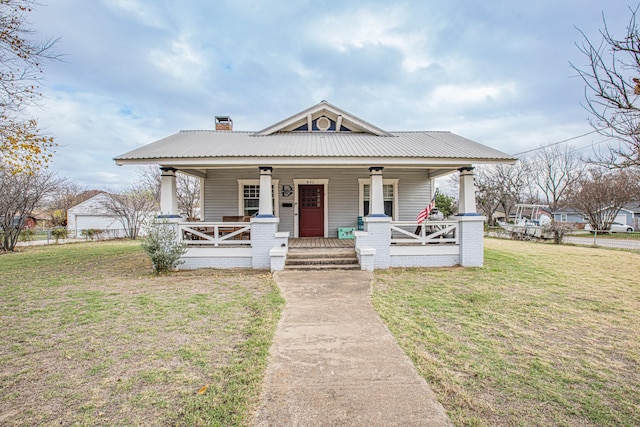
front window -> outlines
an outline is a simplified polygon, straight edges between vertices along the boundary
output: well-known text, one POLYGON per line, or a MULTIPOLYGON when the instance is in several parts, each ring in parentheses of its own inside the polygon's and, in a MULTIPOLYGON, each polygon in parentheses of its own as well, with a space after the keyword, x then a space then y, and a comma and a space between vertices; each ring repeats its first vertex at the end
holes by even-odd
MULTIPOLYGON (((259 211, 259 207, 260 189, 259 180, 238 180, 239 187, 238 191, 239 197, 238 203, 239 209, 238 215, 255 217, 259 211)), ((278 216, 278 192, 276 191, 278 184, 278 180, 272 180, 272 201, 274 210, 273 215, 278 216)))
MULTIPOLYGON (((383 179, 383 195, 384 211, 385 215, 394 218, 397 216, 397 191, 398 179, 383 179)), ((368 216, 370 209, 370 179, 360 179, 360 201, 359 216, 368 216)))
POLYGON ((260 189, 259 185, 243 185, 243 209, 242 216, 253 216, 257 215, 259 208, 259 197, 260 189))

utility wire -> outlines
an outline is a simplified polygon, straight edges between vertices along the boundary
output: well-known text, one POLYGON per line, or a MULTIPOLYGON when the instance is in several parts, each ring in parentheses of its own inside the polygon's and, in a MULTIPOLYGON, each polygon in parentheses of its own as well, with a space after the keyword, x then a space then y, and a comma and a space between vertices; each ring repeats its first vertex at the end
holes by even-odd
POLYGON ((543 146, 528 150, 513 154, 513 156, 517 156, 519 155, 528 153, 543 149, 548 147, 558 145, 576 139, 592 134, 604 129, 597 129, 590 132, 580 135, 573 137, 560 141, 548 144, 543 146))

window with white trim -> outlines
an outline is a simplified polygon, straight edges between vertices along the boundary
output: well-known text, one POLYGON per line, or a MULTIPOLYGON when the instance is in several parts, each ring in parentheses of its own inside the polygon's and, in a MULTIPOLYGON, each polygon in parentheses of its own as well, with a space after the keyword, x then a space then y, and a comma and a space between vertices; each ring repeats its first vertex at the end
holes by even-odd
MULTIPOLYGON (((398 205, 397 201, 398 191, 397 192, 398 184, 398 179, 383 179, 383 195, 384 211, 386 215, 392 217, 392 219, 396 219, 397 215, 397 209, 398 205)), ((365 216, 369 214, 370 202, 370 179, 359 179, 359 216, 365 216)))
MULTIPOLYGON (((259 207, 260 189, 259 180, 238 180, 239 210, 239 215, 246 216, 256 216, 259 211, 259 207)), ((278 180, 272 180, 272 201, 274 210, 273 215, 277 217, 279 213, 278 204, 278 194, 277 190, 278 186, 278 180)))

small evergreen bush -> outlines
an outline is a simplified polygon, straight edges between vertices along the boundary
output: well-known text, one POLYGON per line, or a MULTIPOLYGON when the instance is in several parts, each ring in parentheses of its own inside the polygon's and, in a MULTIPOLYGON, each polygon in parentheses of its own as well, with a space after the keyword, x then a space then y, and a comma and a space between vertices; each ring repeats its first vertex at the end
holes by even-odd
POLYGON ((55 241, 57 244, 59 239, 65 239, 67 236, 67 229, 64 227, 55 227, 51 232, 51 233, 55 239, 55 241))
POLYGON ((184 243, 178 242, 176 227, 175 225, 167 222, 156 222, 149 227, 147 234, 142 243, 142 247, 151 259, 155 273, 159 274, 176 269, 181 263, 180 258, 188 249, 184 243))

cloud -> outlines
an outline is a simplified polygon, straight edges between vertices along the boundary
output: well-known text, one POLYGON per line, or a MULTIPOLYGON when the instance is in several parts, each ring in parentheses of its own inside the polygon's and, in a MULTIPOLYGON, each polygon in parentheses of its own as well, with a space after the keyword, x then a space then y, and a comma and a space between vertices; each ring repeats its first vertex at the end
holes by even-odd
POLYGON ((457 85, 451 84, 441 85, 434 88, 428 97, 428 103, 434 107, 444 107, 457 110, 458 111, 466 109, 471 106, 484 105, 494 103, 504 104, 513 99, 516 94, 516 84, 512 82, 508 83, 494 84, 461 84, 457 85))
POLYGON ((183 83, 188 83, 193 84, 195 80, 199 80, 198 76, 206 71, 207 64, 201 53, 190 42, 187 36, 183 35, 178 38, 170 41, 169 44, 162 49, 158 48, 152 49, 149 53, 149 61, 163 72, 172 78, 180 80, 183 83))
POLYGON ((168 22, 162 15, 162 14, 155 10, 157 3, 148 1, 144 2, 139 0, 110 0, 105 2, 106 5, 114 10, 123 12, 127 15, 133 17, 145 25, 150 27, 162 29, 167 27, 168 22))
POLYGON ((374 10, 362 8, 356 11, 348 10, 338 13, 332 13, 319 18, 309 26, 308 36, 317 43, 329 49, 335 49, 341 52, 378 47, 397 49, 402 55, 402 68, 408 72, 415 72, 430 65, 432 61, 426 54, 426 37, 424 32, 411 31, 406 28, 409 17, 407 12, 399 7, 381 7, 374 10))
POLYGON ((52 106, 44 109, 32 108, 33 115, 39 118, 39 123, 44 132, 53 135, 58 146, 53 167, 60 175, 94 188, 102 188, 106 185, 118 187, 124 187, 132 180, 133 168, 118 168, 113 161, 115 156, 167 135, 170 131, 162 126, 163 120, 153 112, 145 111, 136 111, 135 107, 121 103, 116 99, 89 92, 58 90, 47 95, 48 104, 52 106))

